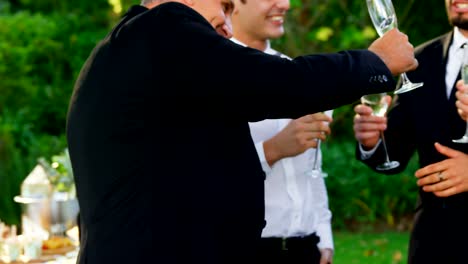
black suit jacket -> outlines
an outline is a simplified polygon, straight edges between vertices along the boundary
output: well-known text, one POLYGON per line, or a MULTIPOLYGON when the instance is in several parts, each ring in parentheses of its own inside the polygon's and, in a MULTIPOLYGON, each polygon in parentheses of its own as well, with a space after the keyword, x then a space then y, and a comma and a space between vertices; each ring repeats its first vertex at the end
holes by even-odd
POLYGON ((94 50, 84 66, 76 83, 68 115, 67 134, 81 211, 82 242, 79 263, 246 263, 253 254, 264 224, 264 177, 249 131, 248 122, 269 118, 296 117, 352 102, 365 94, 392 90, 395 84, 387 68, 377 56, 366 50, 298 57, 291 61, 238 45, 220 36, 204 18, 187 6, 177 3, 167 3, 147 11, 139 7, 130 12, 94 50))
MULTIPOLYGON (((409 79, 414 82, 424 82, 424 86, 411 92, 399 95, 388 115, 388 124, 385 137, 390 159, 399 161, 402 166, 387 173, 392 174, 403 170, 414 153, 418 152, 420 168, 443 160, 447 158, 435 150, 434 143, 437 142, 468 154, 468 144, 453 143, 452 139, 463 137, 467 123, 461 119, 457 112, 455 104, 455 86, 451 95, 447 100, 445 78, 448 50, 454 34, 451 32, 420 45, 416 49, 416 57, 419 62, 419 66, 415 71, 408 73, 409 79)), ((466 261, 463 249, 455 250, 459 246, 466 246, 466 237, 468 233, 468 193, 463 193, 447 198, 440 198, 430 193, 423 192, 420 188, 417 209, 417 215, 411 241, 410 263, 462 263, 466 261)), ((363 161, 373 169, 384 160, 383 149, 382 145, 370 159, 363 161)), ((358 150, 358 159, 361 156, 358 150)))

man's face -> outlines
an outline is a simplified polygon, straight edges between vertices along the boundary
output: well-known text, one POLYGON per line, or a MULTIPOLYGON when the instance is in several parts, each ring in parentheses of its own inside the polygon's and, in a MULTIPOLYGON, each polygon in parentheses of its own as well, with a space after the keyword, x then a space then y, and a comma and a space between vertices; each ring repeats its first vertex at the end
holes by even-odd
POLYGON ((281 37, 284 33, 284 28, 283 26, 286 12, 289 10, 290 5, 289 0, 245 0, 244 3, 240 0, 235 0, 235 5, 233 13, 233 17, 234 31, 238 32, 237 28, 241 31, 249 35, 250 38, 259 40, 263 40, 281 37))
POLYGON ((232 0, 193 0, 192 8, 194 9, 204 17, 216 30, 219 34, 227 38, 232 38, 232 33, 231 16, 233 9, 233 4, 232 0))
POLYGON ((468 30, 468 0, 445 0, 447 11, 448 17, 451 24, 460 28, 464 30, 468 30))

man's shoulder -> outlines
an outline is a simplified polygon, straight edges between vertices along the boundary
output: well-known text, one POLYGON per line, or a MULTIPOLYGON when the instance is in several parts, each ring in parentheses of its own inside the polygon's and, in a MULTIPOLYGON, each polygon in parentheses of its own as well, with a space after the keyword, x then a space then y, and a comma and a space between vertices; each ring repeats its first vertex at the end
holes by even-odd
POLYGON ((442 48, 443 48, 444 44, 449 44, 452 37, 453 32, 451 31, 444 34, 429 40, 419 45, 415 48, 415 54, 418 55, 424 54, 429 52, 433 52, 434 50, 438 50, 442 48))
POLYGON ((185 31, 189 31, 196 27, 199 29, 212 29, 212 27, 198 12, 186 5, 176 2, 167 2, 150 9, 142 6, 134 6, 129 9, 122 19, 112 30, 107 39, 107 41, 113 41, 117 39, 123 39, 127 41, 138 39, 153 39, 161 33, 166 34, 166 33, 184 35, 179 32, 182 28, 185 31))
POLYGON ((180 21, 180 19, 184 20, 185 19, 192 20, 190 19, 201 20, 205 20, 204 17, 192 8, 184 4, 176 2, 170 1, 159 5, 151 9, 142 16, 147 17, 153 17, 155 16, 163 18, 172 19, 175 21, 180 21))
POLYGON ((282 58, 286 58, 287 59, 292 60, 292 58, 283 53, 271 48, 270 48, 272 56, 273 55, 274 55, 278 56, 282 58))

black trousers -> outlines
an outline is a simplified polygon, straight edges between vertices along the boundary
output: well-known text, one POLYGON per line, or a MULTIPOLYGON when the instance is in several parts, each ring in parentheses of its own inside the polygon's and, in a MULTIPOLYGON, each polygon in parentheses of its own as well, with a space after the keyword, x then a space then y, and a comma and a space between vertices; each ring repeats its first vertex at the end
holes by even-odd
POLYGON ((321 255, 317 245, 319 241, 319 237, 314 234, 304 237, 278 238, 262 238, 260 242, 260 248, 256 263, 263 264, 319 264, 321 255))
POLYGON ((415 217, 415 221, 411 236, 410 246, 408 254, 408 264, 468 264, 468 209, 467 205, 453 206, 448 202, 446 205, 437 207, 433 205, 424 207, 419 210, 415 217))

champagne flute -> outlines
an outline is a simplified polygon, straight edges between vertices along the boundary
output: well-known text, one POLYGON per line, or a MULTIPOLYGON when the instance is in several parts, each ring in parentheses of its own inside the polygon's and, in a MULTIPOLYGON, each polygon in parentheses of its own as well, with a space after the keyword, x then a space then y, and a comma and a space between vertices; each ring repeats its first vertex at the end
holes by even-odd
MULTIPOLYGON (((392 29, 397 27, 397 20, 393 5, 391 0, 366 0, 367 5, 369 14, 373 23, 374 27, 380 36, 384 35, 388 31, 392 29)), ((394 91, 395 94, 399 94, 407 92, 423 86, 423 82, 417 83, 412 83, 407 77, 406 73, 402 73, 401 76, 402 82, 402 86, 398 89, 394 91)))
MULTIPOLYGON (((466 43, 463 47, 463 59, 461 69, 461 74, 464 84, 468 84, 468 50, 467 45, 466 43)), ((456 139, 452 140, 453 142, 458 143, 468 143, 468 120, 467 122, 466 129, 465 133, 463 137, 459 139, 456 139)))
POLYGON ((328 177, 328 174, 322 171, 322 169, 318 167, 318 158, 321 144, 321 140, 319 139, 317 139, 317 145, 314 151, 314 158, 312 170, 310 172, 310 176, 313 178, 324 177, 322 178, 328 177))
MULTIPOLYGON (((361 97, 361 103, 368 106, 372 108, 373 115, 377 116, 382 117, 384 116, 388 108, 388 103, 386 99, 386 93, 380 93, 378 94, 374 94, 366 95, 361 97)), ((383 131, 381 131, 380 134, 385 153, 386 158, 385 162, 377 166, 376 170, 382 171, 394 169, 401 164, 397 161, 390 161, 386 144, 383 131)))
MULTIPOLYGON (((324 177, 322 178, 328 177, 328 174, 327 173, 322 171, 321 167, 318 166, 318 157, 320 153, 321 140, 319 139, 317 139, 317 145, 314 151, 314 157, 312 170, 310 172, 311 177, 313 178, 324 177)), ((330 117, 332 117, 333 111, 334 110, 328 110, 324 113, 330 117)))

